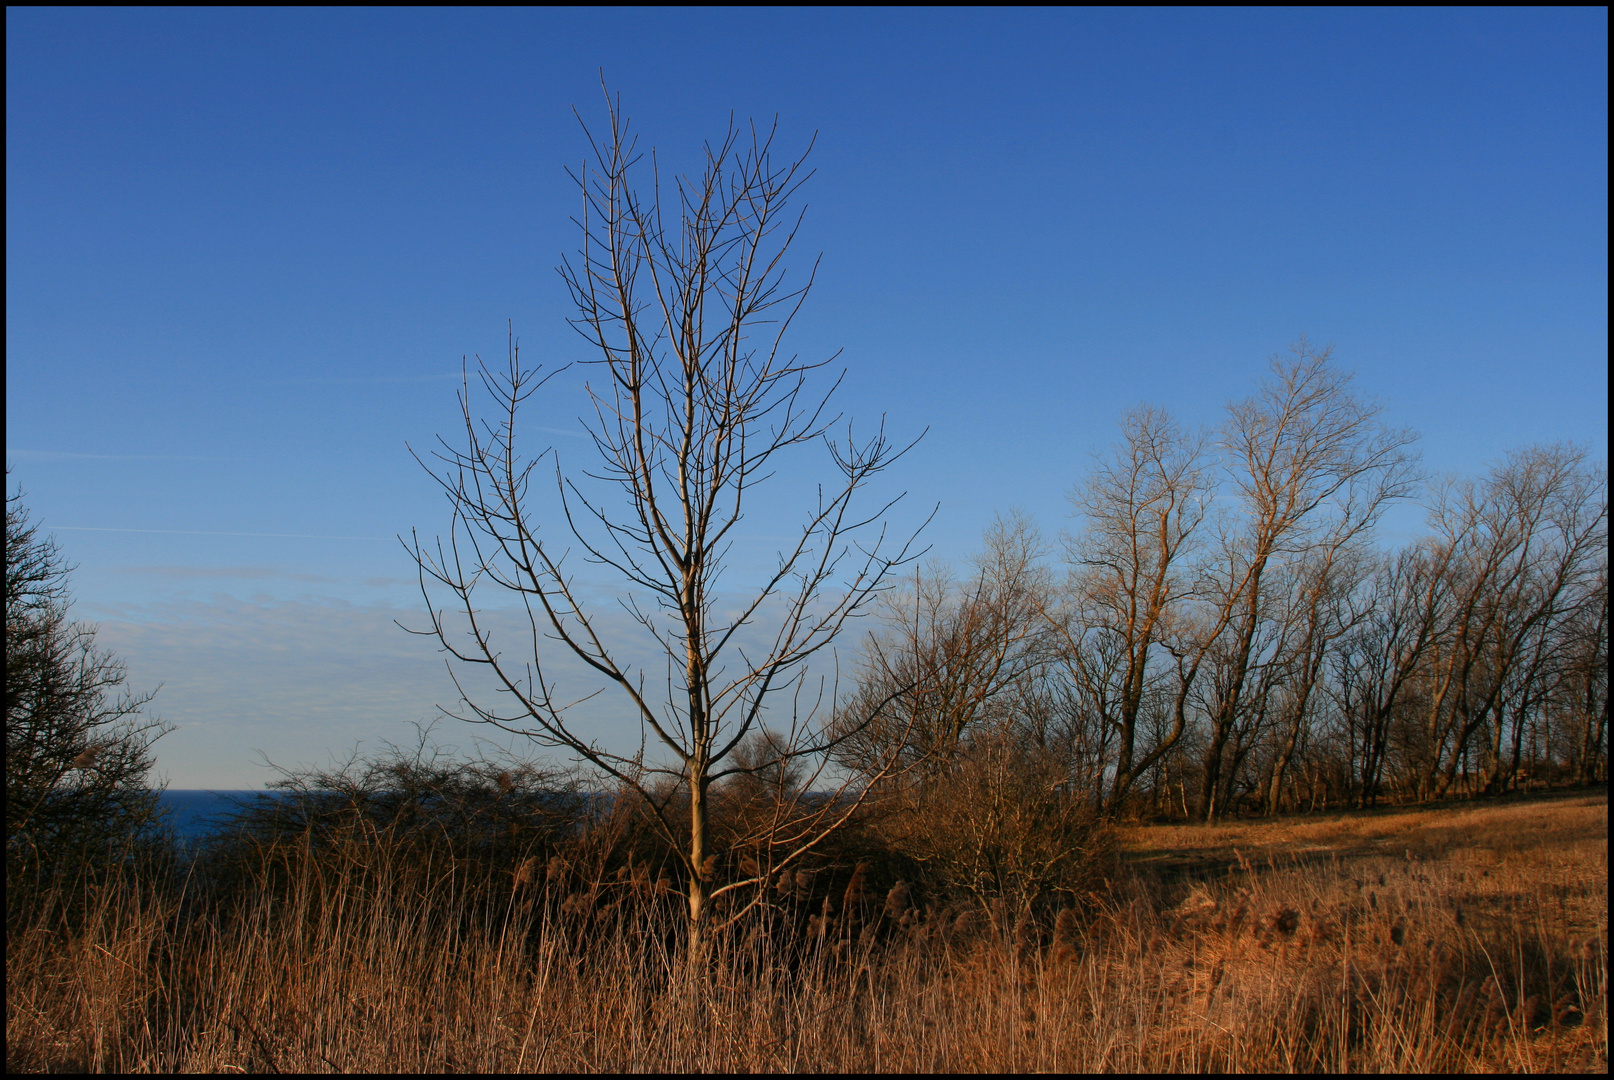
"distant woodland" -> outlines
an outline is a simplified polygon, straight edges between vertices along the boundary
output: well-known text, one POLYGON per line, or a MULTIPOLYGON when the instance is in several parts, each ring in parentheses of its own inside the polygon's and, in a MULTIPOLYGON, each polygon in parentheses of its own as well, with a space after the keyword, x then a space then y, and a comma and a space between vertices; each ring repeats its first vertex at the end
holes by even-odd
POLYGON ((967 572, 930 567, 909 578, 865 676, 865 696, 900 684, 902 709, 912 712, 912 752, 968 756, 975 744, 1008 739, 1110 816, 1140 814, 1210 819, 1502 793, 1523 787, 1607 780, 1607 470, 1572 445, 1533 446, 1507 453, 1481 476, 1427 480, 1417 474, 1412 436, 1384 429, 1324 354, 1300 347, 1249 398, 1231 404, 1219 430, 1190 433, 1159 409, 1140 408, 1123 419, 1120 437, 1071 495, 1080 527, 1056 544, 1046 544, 1026 520, 999 520, 967 572), (1383 547, 1374 527, 1389 503, 1415 499, 1427 509, 1427 534, 1398 548, 1383 547))

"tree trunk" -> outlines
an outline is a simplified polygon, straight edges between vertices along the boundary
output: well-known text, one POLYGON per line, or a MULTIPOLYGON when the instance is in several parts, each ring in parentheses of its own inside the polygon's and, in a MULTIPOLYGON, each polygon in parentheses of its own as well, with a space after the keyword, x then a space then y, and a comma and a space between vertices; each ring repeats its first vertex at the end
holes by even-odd
POLYGON ((1122 723, 1121 728, 1117 760, 1117 767, 1108 808, 1110 816, 1118 815, 1121 810, 1121 804, 1134 780, 1133 761, 1135 729, 1135 723, 1122 723))
POLYGON ((1298 741, 1300 719, 1297 718, 1286 735, 1284 742, 1274 763, 1267 800, 1267 816, 1276 815, 1279 811, 1279 805, 1282 787, 1287 769, 1298 741))
POLYGON ((1211 821, 1221 807, 1218 800, 1221 784, 1221 767, 1226 744, 1231 725, 1218 721, 1215 726, 1210 744, 1207 751, 1203 767, 1202 784, 1195 815, 1200 821, 1211 821))
POLYGON ((704 768, 696 761, 690 765, 691 813, 690 858, 692 867, 689 885, 689 960, 692 972, 698 974, 704 969, 711 884, 707 868, 708 822, 709 812, 704 768))

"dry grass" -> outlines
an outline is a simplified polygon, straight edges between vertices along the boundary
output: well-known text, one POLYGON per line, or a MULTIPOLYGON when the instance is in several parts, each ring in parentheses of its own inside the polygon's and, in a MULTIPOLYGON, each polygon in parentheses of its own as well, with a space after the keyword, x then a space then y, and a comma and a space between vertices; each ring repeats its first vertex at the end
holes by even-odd
POLYGON ((1582 794, 1533 801, 1244 825, 1134 828, 1122 838, 1132 854, 1103 911, 1041 927, 938 907, 915 912, 901 894, 858 921, 824 920, 820 938, 754 925, 722 943, 708 976, 692 982, 680 959, 672 901, 643 876, 567 885, 518 871, 502 884, 513 904, 477 905, 467 872, 422 877, 373 858, 298 876, 226 917, 185 917, 179 901, 116 885, 95 896, 83 931, 67 935, 43 921, 13 936, 7 951, 7 1069, 192 1071, 937 1070, 1371 1071, 1607 1070, 1607 796, 1582 794))

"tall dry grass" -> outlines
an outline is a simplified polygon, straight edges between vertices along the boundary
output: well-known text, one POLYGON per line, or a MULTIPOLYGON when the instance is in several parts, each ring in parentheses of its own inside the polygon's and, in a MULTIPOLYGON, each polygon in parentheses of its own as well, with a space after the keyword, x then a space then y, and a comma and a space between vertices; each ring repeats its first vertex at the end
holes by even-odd
MULTIPOLYGON (((1607 794, 1512 805, 1208 829, 1138 829, 1124 837, 1131 853, 1099 913, 1064 913, 1050 924, 921 902, 902 887, 864 907, 842 901, 808 922, 784 918, 741 925, 720 944, 705 975, 693 977, 682 962, 674 897, 639 867, 591 878, 535 858, 507 872, 483 872, 463 860, 424 869, 377 844, 323 849, 318 860, 266 854, 256 885, 231 907, 202 902, 203 889, 156 891, 132 877, 102 885, 69 927, 46 905, 12 932, 7 952, 7 1069, 151 1071, 972 1070, 1338 1071, 1605 1070, 1607 1063, 1607 794)), ((798 900, 778 893, 782 915, 798 900)))

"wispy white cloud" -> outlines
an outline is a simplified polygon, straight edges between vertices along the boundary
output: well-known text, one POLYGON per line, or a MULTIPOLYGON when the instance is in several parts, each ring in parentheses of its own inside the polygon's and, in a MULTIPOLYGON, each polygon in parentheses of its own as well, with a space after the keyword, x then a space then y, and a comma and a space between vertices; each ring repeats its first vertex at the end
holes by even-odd
POLYGON ((431 373, 412 375, 353 376, 319 376, 284 378, 258 381, 258 385, 275 386, 417 384, 450 381, 461 381, 461 373, 431 373))
MULTIPOLYGON (((159 774, 177 788, 253 788, 274 777, 260 762, 265 758, 279 765, 324 764, 360 744, 367 752, 383 741, 408 742, 411 722, 431 720, 460 699, 436 639, 408 634, 398 624, 417 629, 428 621, 423 611, 398 605, 221 597, 142 604, 79 604, 74 611, 98 625, 98 642, 127 663, 130 688, 139 692, 162 685, 148 712, 177 726, 155 745, 159 774)), ((586 729, 614 747, 637 741, 637 724, 625 721, 615 702, 594 701, 578 711, 586 729)), ((597 683, 569 656, 547 650, 545 662, 569 699, 584 697, 597 683)), ((512 613, 489 613, 504 644, 516 654, 531 642, 512 613)), ((474 737, 490 737, 508 745, 511 737, 482 726, 456 727, 466 744, 474 737)), ((473 693, 495 697, 474 671, 462 676, 473 693)))
POLYGON ((588 439, 592 437, 589 432, 581 428, 565 429, 539 425, 529 425, 524 423, 519 426, 522 432, 528 431, 579 439, 588 439))
POLYGON ((7 448, 5 452, 8 458, 13 457, 45 461, 60 460, 153 461, 238 461, 243 459, 235 457, 212 455, 152 454, 109 454, 38 450, 18 448, 7 448))
MULTIPOLYGON (((439 705, 453 708, 460 699, 436 638, 405 633, 429 624, 425 611, 406 604, 215 596, 206 600, 184 599, 118 604, 79 603, 74 612, 98 624, 98 642, 127 663, 131 690, 161 688, 149 711, 178 726, 156 745, 159 772, 177 788, 251 788, 274 778, 259 762, 265 757, 279 765, 322 764, 349 753, 357 742, 368 752, 384 740, 405 743, 412 737, 411 723, 439 717, 439 705)), ((615 750, 632 754, 642 733, 635 712, 618 693, 593 694, 604 682, 543 631, 536 635, 518 610, 496 609, 478 612, 483 625, 494 630, 494 644, 518 672, 536 647, 556 700, 581 703, 570 713, 581 734, 615 750)), ((654 701, 674 691, 678 674, 630 617, 604 596, 596 608, 596 626, 620 662, 643 674, 654 701)), ((473 667, 460 670, 465 690, 485 705, 502 699, 484 670, 473 667)), ((483 737, 533 750, 533 744, 484 726, 449 724, 449 740, 483 737)), ((765 648, 766 628, 759 627, 749 646, 765 648)), ((740 657, 728 656, 724 669, 731 678, 740 657)), ((832 673, 827 653, 819 670, 832 673)))
POLYGON ((98 624, 98 641, 127 664, 131 689, 161 688, 149 710, 177 727, 156 744, 159 773, 179 788, 245 788, 258 786, 274 776, 259 764, 264 757, 282 766, 323 763, 360 743, 371 748, 382 739, 404 740, 408 722, 431 719, 439 702, 451 705, 457 696, 429 642, 402 632, 393 621, 413 613, 382 606, 217 597, 212 600, 108 607, 84 604, 79 608, 98 624))
POLYGON ((47 531, 75 531, 170 535, 268 538, 285 539, 345 540, 366 541, 396 541, 397 537, 376 537, 312 534, 287 534, 228 531, 173 530, 106 527, 86 527, 51 525, 47 531))
POLYGON ((239 579, 258 580, 274 578, 301 582, 335 584, 340 583, 340 579, 314 574, 292 572, 279 567, 269 566, 202 567, 192 566, 153 565, 149 566, 123 566, 113 568, 118 573, 158 576, 177 579, 239 579))

